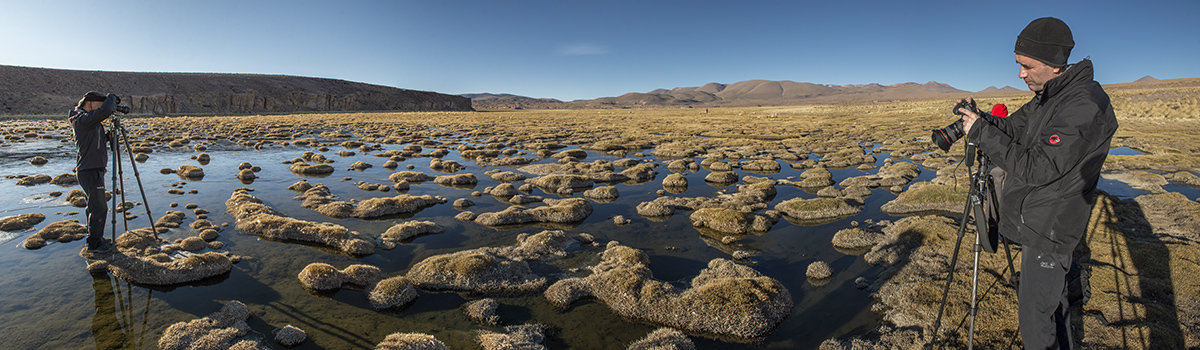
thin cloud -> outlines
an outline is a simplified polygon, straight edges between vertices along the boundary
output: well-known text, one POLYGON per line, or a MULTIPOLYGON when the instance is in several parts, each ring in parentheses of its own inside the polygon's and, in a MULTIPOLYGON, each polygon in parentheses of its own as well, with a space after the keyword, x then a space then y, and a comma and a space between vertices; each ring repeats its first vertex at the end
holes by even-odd
POLYGON ((609 53, 609 50, 605 47, 595 43, 574 43, 576 44, 562 45, 556 51, 556 55, 567 56, 579 56, 602 55, 609 53))

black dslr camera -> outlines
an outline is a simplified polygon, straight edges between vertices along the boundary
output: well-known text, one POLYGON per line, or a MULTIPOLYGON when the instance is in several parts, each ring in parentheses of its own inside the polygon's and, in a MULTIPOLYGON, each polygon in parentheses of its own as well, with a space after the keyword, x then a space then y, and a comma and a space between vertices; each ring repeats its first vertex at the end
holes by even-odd
MULTIPOLYGON (((963 122, 961 118, 950 125, 940 129, 932 129, 931 140, 941 149, 948 152, 951 145, 964 135, 963 122)), ((952 114, 961 116, 966 115, 958 110, 961 108, 967 109, 980 116, 983 114, 977 108, 973 101, 961 101, 952 108, 952 114)))
POLYGON ((125 105, 119 105, 115 107, 115 111, 123 114, 127 114, 130 113, 131 109, 129 106, 125 105))

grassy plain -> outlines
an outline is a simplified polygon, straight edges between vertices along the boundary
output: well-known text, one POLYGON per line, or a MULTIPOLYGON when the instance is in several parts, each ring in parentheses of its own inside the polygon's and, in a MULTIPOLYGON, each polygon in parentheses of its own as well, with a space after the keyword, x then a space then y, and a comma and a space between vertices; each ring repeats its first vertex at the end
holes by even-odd
MULTIPOLYGON (((836 105, 741 107, 544 110, 506 110, 467 112, 348 113, 277 115, 131 118, 127 122, 136 148, 183 147, 212 140, 230 140, 252 149, 278 144, 301 144, 316 135, 326 139, 345 139, 367 149, 374 143, 421 145, 428 149, 449 148, 481 154, 475 161, 488 161, 488 150, 516 149, 545 158, 568 144, 599 152, 654 154, 665 164, 672 158, 777 159, 803 167, 811 153, 832 158, 862 156, 846 149, 877 149, 899 160, 912 157, 962 159, 961 147, 945 155, 928 142, 929 130, 951 124, 953 99, 836 105)), ((1092 301, 1083 309, 1083 343, 1089 346, 1125 348, 1200 347, 1200 305, 1194 301, 1200 264, 1200 224, 1186 217, 1198 213, 1196 201, 1152 198, 1122 200, 1105 196, 1097 203, 1089 230, 1092 301), (1179 210, 1141 210, 1165 206, 1179 210)), ((1144 154, 1109 157, 1104 171, 1146 170, 1160 172, 1200 171, 1200 79, 1108 87, 1120 125, 1111 146, 1128 147, 1144 154)), ((909 247, 879 254, 898 254, 911 262, 896 264, 890 279, 880 279, 873 286, 885 314, 883 326, 855 339, 828 343, 831 348, 853 344, 906 346, 931 339, 931 314, 936 313, 937 298, 953 243, 945 229, 953 223, 937 217, 919 217, 887 229, 889 247, 909 247)), ((1015 308, 1000 305, 1016 305, 1015 290, 998 281, 1005 265, 998 254, 984 256, 985 282, 989 290, 976 341, 989 347, 1018 346, 1015 308)), ((952 343, 963 344, 969 269, 957 269, 955 292, 944 332, 952 343)), ((0 127, 7 138, 65 130, 62 120, 0 127)), ((979 98, 982 108, 1003 102, 1013 111, 1030 98, 1030 94, 979 98)), ((960 267, 968 265, 969 254, 962 254, 960 267)))

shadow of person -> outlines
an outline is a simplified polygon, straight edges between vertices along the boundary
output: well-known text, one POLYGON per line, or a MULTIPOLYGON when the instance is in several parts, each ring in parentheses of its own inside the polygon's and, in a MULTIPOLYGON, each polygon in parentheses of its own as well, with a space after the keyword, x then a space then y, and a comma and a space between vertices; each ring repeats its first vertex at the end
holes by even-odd
MULTIPOLYGON (((1085 346, 1131 348, 1186 348, 1175 297, 1177 288, 1173 274, 1200 274, 1200 268, 1193 264, 1179 263, 1172 267, 1172 261, 1200 252, 1194 241, 1189 243, 1171 234, 1171 225, 1163 225, 1160 221, 1177 221, 1170 216, 1190 215, 1186 198, 1181 202, 1174 202, 1170 193, 1146 195, 1124 200, 1100 193, 1094 206, 1086 237, 1091 256, 1084 264, 1091 276, 1086 285, 1090 287, 1090 299, 1083 307, 1083 315, 1075 326, 1086 331, 1079 337, 1085 346), (1145 206, 1153 207, 1150 214, 1145 211, 1145 206)), ((1190 211, 1200 211, 1200 205, 1196 205, 1190 211)))

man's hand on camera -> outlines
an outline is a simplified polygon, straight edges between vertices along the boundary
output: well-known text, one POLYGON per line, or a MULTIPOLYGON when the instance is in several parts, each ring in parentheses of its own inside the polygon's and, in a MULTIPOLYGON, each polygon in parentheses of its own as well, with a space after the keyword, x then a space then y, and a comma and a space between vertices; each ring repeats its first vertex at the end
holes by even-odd
MULTIPOLYGON (((979 117, 979 116, 970 110, 966 108, 959 108, 958 110, 963 113, 962 119, 963 121, 964 137, 969 134, 974 123, 979 117)), ((973 99, 964 99, 959 102, 968 102, 972 105, 974 105, 973 99)))
POLYGON ((119 104, 120 104, 121 100, 119 96, 115 94, 111 93, 109 93, 107 97, 110 98, 114 99, 114 103, 119 104))

